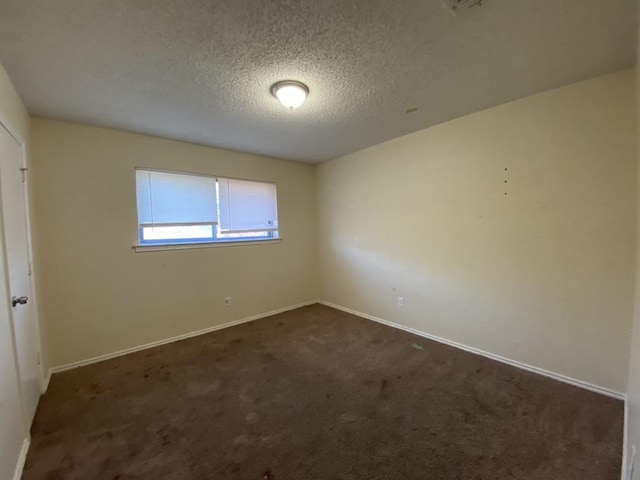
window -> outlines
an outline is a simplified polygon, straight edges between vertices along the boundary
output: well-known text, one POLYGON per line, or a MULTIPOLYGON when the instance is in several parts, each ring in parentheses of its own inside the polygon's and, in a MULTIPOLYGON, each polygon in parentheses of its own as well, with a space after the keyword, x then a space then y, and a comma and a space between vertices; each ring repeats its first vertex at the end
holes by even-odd
POLYGON ((276 184, 209 176, 142 169, 136 169, 136 183, 139 241, 139 245, 169 245, 278 239, 276 184))

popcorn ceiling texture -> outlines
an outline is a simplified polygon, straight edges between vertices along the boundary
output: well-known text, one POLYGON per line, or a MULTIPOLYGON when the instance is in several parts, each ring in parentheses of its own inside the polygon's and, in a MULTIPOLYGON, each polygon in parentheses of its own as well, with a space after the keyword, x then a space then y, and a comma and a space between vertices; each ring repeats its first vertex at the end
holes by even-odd
POLYGON ((484 0, 483 5, 453 14, 443 0, 135 0, 1 0, 0 5, 0 59, 32 114, 145 133, 264 155, 314 163, 336 157, 470 113, 528 95, 635 65, 636 0, 484 0), (270 85, 285 78, 306 82, 311 92, 306 104, 291 113, 269 94, 270 85), (404 113, 417 106, 416 113, 404 113))

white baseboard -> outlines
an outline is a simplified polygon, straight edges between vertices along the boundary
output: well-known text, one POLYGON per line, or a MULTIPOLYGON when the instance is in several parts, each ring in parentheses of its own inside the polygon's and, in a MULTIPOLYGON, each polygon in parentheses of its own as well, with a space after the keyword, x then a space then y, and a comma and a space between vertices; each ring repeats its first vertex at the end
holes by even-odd
POLYGON ((621 400, 625 400, 626 394, 619 392, 560 374, 491 353, 450 340, 433 335, 377 317, 367 314, 323 300, 318 300, 318 303, 364 318, 411 333, 416 335, 472 353, 531 372, 575 386, 621 400))
POLYGON ((531 372, 575 386, 621 400, 625 400, 626 394, 547 370, 491 353, 421 331, 323 300, 312 300, 303 303, 286 307, 219 325, 138 346, 59 366, 50 369, 45 380, 45 390, 48 385, 51 374, 60 372, 106 360, 139 351, 170 343, 238 325, 317 303, 395 328, 444 344, 531 372))
POLYGON ((28 437, 24 439, 20 453, 13 476, 13 480, 21 480, 22 475, 28 451, 30 444, 30 438, 28 437))
POLYGON ((50 368, 47 376, 46 383, 47 387, 51 375, 57 373, 84 366, 147 349, 193 337, 257 320, 263 318, 317 303, 317 300, 313 300, 299 304, 289 306, 222 324, 195 331, 165 339, 126 349, 71 363, 50 368))

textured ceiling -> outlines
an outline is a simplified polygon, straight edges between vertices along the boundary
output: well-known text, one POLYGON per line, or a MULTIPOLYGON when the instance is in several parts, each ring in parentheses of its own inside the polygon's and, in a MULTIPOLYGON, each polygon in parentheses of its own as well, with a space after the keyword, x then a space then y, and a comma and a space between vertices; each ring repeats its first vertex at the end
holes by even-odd
POLYGON ((482 6, 452 13, 445 0, 0 0, 0 63, 5 67, 30 111, 39 115, 122 129, 310 163, 334 158, 444 121, 528 95, 635 65, 637 0, 484 0, 482 6), (305 82, 311 90, 306 104, 290 113, 269 94, 270 85, 285 78, 305 82))

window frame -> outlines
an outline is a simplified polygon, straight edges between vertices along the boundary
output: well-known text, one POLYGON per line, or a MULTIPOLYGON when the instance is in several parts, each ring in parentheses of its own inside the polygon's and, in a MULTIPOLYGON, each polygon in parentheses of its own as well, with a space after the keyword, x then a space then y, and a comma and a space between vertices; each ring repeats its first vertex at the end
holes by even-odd
POLYGON ((212 228, 212 236, 205 238, 181 238, 144 240, 144 228, 152 228, 155 226, 148 224, 139 224, 137 188, 135 197, 137 229, 137 240, 133 246, 135 252, 196 248, 248 245, 275 243, 282 241, 279 230, 277 191, 277 182, 207 174, 143 167, 135 167, 133 172, 143 171, 213 178, 216 182, 216 208, 218 212, 218 222, 160 224, 156 227, 189 226, 206 226, 212 228), (262 236, 246 236, 233 238, 221 237, 217 235, 231 235, 245 233, 254 233, 250 231, 243 231, 233 230, 220 232, 220 194, 219 179, 224 179, 245 182, 251 182, 274 185, 275 191, 275 201, 276 227, 272 229, 255 230, 256 233, 267 233, 262 236))

